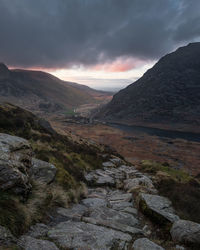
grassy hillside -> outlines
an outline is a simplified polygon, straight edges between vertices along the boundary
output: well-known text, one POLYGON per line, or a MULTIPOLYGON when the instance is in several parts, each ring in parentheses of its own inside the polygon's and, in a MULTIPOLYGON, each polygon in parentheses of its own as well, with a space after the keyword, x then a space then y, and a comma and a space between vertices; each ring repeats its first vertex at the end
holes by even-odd
POLYGON ((67 137, 56 133, 50 126, 47 122, 43 120, 38 118, 33 114, 18 107, 14 106, 10 104, 2 104, 0 107, 0 132, 9 134, 14 135, 25 138, 29 140, 33 148, 36 158, 53 163, 59 170, 57 175, 57 179, 58 183, 62 184, 66 188, 73 188, 77 182, 82 180, 84 171, 91 169, 100 168, 102 160, 101 157, 102 150, 99 146, 90 145, 82 140, 81 144, 74 141, 67 137))
POLYGON ((71 202, 76 201, 84 194, 85 190, 82 182, 84 172, 91 169, 100 168, 102 164, 102 154, 111 153, 109 150, 97 145, 91 145, 87 142, 83 140, 79 143, 66 136, 61 135, 55 132, 51 127, 49 123, 36 117, 35 115, 18 107, 8 104, 0 104, 0 133, 6 133, 28 139, 32 146, 36 158, 53 163, 58 169, 55 182, 47 187, 37 183, 32 183, 33 187, 32 192, 27 201, 22 201, 18 198, 6 192, 0 192, 0 224, 9 228, 15 235, 20 234, 27 230, 30 224, 44 220, 46 216, 46 211, 50 212, 55 206, 65 206, 71 202))
POLYGON ((70 111, 82 104, 94 103, 97 101, 91 92, 90 88, 84 90, 77 84, 72 85, 53 76, 53 75, 43 72, 39 71, 23 70, 9 70, 4 64, 0 64, 0 95, 1 101, 6 101, 27 109, 31 111, 39 112, 63 112, 70 111))

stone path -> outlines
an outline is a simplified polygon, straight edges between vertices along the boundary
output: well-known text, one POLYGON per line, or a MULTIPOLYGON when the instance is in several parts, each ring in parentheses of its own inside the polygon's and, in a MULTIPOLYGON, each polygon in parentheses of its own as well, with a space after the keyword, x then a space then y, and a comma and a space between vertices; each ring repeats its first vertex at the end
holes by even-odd
MULTIPOLYGON (((110 249, 146 249, 141 247, 144 241, 144 246, 151 243, 145 238, 147 230, 143 230, 144 225, 139 216, 136 206, 136 202, 133 196, 132 191, 139 188, 145 188, 148 193, 155 195, 156 191, 150 178, 136 170, 133 166, 123 165, 122 161, 116 158, 104 163, 102 168, 84 175, 89 187, 87 197, 78 204, 73 205, 71 208, 58 208, 57 213, 49 225, 37 224, 31 228, 27 235, 20 238, 19 245, 28 250, 47 249, 89 249, 93 250, 98 249, 105 250, 110 249), (137 241, 133 248, 134 240, 141 238, 138 244, 137 241)), ((169 218, 168 212, 172 213, 172 208, 160 212, 169 218)), ((162 199, 157 209, 162 211, 162 199)), ((164 206, 171 206, 164 200, 164 206)), ((152 242, 152 246, 158 246, 152 242)), ((164 249, 162 248, 155 248, 156 249, 164 249)))

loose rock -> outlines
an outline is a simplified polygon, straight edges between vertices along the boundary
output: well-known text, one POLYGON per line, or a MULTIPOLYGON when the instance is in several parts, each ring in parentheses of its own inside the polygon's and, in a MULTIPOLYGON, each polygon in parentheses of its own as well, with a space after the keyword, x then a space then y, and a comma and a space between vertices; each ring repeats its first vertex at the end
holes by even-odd
POLYGON ((38 180, 46 184, 47 184, 51 183, 54 179, 57 171, 56 167, 54 165, 47 162, 43 161, 33 158, 32 161, 32 166, 30 172, 31 177, 36 180, 38 180))
POLYGON ((133 245, 133 250, 163 250, 165 249, 161 247, 153 242, 146 238, 141 238, 137 240, 136 240, 133 245))

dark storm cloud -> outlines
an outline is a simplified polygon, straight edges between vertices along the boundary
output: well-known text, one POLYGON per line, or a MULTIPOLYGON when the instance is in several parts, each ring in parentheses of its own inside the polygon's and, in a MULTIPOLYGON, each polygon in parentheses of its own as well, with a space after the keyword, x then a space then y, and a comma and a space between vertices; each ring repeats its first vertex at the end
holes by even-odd
POLYGON ((179 44, 195 40, 200 36, 200 22, 199 13, 200 5, 199 0, 118 0, 7 0, 0 0, 0 61, 3 61, 11 66, 34 67, 64 67, 82 64, 89 65, 115 59, 121 56, 130 56, 142 59, 155 59, 179 45, 179 44))

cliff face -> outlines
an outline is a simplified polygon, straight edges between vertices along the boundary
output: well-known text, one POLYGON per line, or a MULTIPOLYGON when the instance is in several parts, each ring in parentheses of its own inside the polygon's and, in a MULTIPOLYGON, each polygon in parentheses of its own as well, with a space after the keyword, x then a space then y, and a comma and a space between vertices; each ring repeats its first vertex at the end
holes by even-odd
POLYGON ((99 115, 99 117, 107 120, 116 120, 122 122, 134 122, 165 123, 194 124, 200 124, 200 43, 192 43, 185 47, 180 48, 174 52, 163 57, 158 62, 153 68, 149 70, 138 80, 116 94, 111 102, 104 108, 99 115))

